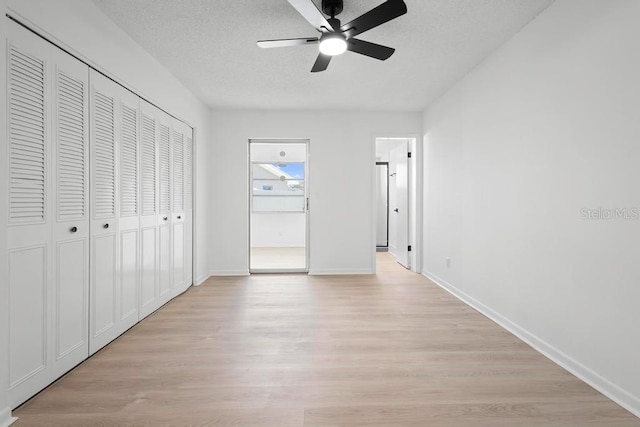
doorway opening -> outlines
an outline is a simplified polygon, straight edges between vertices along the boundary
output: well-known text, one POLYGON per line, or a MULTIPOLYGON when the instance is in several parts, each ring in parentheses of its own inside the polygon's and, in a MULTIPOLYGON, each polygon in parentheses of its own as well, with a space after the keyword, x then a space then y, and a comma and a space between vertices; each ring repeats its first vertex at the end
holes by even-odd
POLYGON ((251 139, 249 143, 249 181, 250 185, 249 244, 249 269, 251 273, 293 273, 308 272, 309 260, 309 213, 308 208, 309 170, 308 166, 309 148, 309 140, 267 140, 251 139))
POLYGON ((415 270, 415 266, 413 254, 415 247, 415 227, 412 227, 412 209, 415 203, 412 174, 413 174, 412 150, 415 146, 416 138, 398 137, 378 137, 375 142, 376 165, 375 186, 376 223, 375 230, 376 252, 388 252, 388 254, 378 255, 377 258, 392 259, 405 268, 415 270))

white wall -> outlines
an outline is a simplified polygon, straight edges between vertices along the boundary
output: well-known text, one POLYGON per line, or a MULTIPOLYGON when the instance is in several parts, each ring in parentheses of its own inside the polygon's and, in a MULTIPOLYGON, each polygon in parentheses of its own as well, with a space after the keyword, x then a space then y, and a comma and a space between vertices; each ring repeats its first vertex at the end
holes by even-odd
POLYGON ((213 226, 212 241, 222 243, 211 247, 210 260, 211 274, 248 274, 248 181, 247 160, 248 138, 291 138, 310 139, 310 274, 347 273, 371 273, 373 269, 375 245, 375 211, 373 207, 374 187, 375 135, 421 133, 421 118, 419 113, 302 112, 220 111, 212 113, 214 150, 209 178, 210 182, 225 182, 212 189, 211 196, 215 204, 211 218, 213 226))
POLYGON ((390 162, 390 156, 389 158, 390 151, 397 147, 402 143, 410 140, 408 139, 399 140, 395 139, 378 139, 376 142, 376 161, 381 162, 390 162))
POLYGON ((640 3, 636 0, 559 0, 431 106, 425 117, 425 179, 424 270, 432 277, 640 416, 640 261, 640 220, 582 220, 582 208, 640 208, 640 3), (448 269, 445 258, 452 259, 448 269))
POLYGON ((205 159, 211 159, 210 145, 210 110, 187 89, 166 69, 99 10, 90 0, 7 0, 7 6, 9 13, 34 28, 49 39, 125 85, 133 91, 190 124, 196 131, 196 175, 194 180, 196 187, 195 197, 196 205, 195 221, 197 226, 195 255, 196 263, 195 278, 201 278, 207 274, 207 251, 210 241, 203 237, 208 235, 208 189, 209 183, 206 179, 208 164, 205 159))

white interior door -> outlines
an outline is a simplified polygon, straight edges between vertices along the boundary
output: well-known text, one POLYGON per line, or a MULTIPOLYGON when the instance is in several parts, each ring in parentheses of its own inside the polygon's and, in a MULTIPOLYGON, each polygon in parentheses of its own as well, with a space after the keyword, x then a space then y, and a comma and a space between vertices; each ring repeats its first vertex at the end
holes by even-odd
POLYGON ((119 88, 118 153, 119 222, 118 226, 119 236, 119 245, 118 309, 117 307, 119 325, 118 330, 122 332, 135 324, 139 320, 138 311, 138 301, 140 273, 140 230, 139 197, 140 188, 139 181, 139 97, 123 88, 119 88))
POLYGON ((9 190, 7 241, 8 254, 9 320, 9 394, 12 406, 18 405, 50 382, 49 344, 50 312, 52 265, 51 225, 53 221, 51 205, 50 97, 50 48, 46 43, 12 21, 9 26, 9 37, 7 41, 7 99, 8 117, 8 179, 3 178, 3 185, 7 185, 9 190))
POLYGON ((409 217, 408 168, 408 143, 405 141, 390 152, 390 159, 394 166, 395 180, 395 203, 392 207, 390 214, 390 220, 395 223, 395 240, 396 246, 394 254, 398 262, 406 268, 410 268, 410 262, 408 246, 409 238, 409 229, 408 221, 409 217))
POLYGON ((120 87, 103 76, 92 70, 90 74, 91 130, 90 146, 91 156, 91 244, 90 345, 91 355, 118 336, 118 268, 119 242, 117 206, 117 173, 116 169, 117 147, 118 94, 120 87))
POLYGON ((173 267, 171 288, 174 296, 180 293, 184 290, 185 277, 185 210, 184 177, 185 173, 184 166, 184 154, 186 134, 187 127, 183 123, 173 119, 171 135, 171 144, 172 180, 171 184, 172 194, 172 204, 171 221, 172 241, 173 245, 172 252, 173 258, 172 263, 173 267))
POLYGON ((89 356, 89 240, 90 232, 88 192, 89 184, 88 79, 89 67, 60 50, 54 48, 53 61, 54 70, 53 89, 53 141, 55 184, 54 252, 53 299, 52 311, 53 319, 53 377, 57 378, 89 356))
POLYGON ((172 284, 173 280, 172 259, 171 199, 172 191, 171 187, 172 179, 171 154, 171 120, 169 116, 162 112, 158 112, 158 117, 159 125, 158 129, 159 135, 158 148, 159 152, 158 161, 159 172, 158 191, 159 214, 158 217, 158 238, 159 242, 158 249, 159 253, 158 258, 158 272, 160 304, 162 305, 171 299, 172 295, 172 284))
POLYGON ((158 158, 159 130, 158 109, 142 99, 141 104, 141 178, 141 204, 140 227, 141 253, 140 257, 141 267, 139 313, 140 318, 146 317, 162 305, 160 299, 158 270, 159 266, 158 227, 158 158))

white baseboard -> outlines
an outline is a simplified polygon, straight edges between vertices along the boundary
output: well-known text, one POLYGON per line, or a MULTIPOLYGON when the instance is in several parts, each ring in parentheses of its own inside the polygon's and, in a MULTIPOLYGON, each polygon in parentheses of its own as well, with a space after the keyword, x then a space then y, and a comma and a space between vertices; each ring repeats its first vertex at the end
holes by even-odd
POLYGON ((310 269, 308 274, 311 275, 364 275, 375 274, 375 272, 370 269, 310 269))
POLYGON ((425 271, 424 276, 466 304, 470 306, 492 320, 505 329, 512 333, 548 358, 568 371, 635 415, 640 418, 640 398, 630 393, 603 377, 584 365, 502 315, 491 308, 433 274, 425 271))
POLYGON ((214 270, 209 272, 209 277, 214 276, 247 276, 250 274, 248 270, 214 270))
POLYGON ((194 284, 194 286, 199 286, 211 277, 209 273, 206 273, 195 279, 194 284))
MULTIPOLYGON (((362 275, 375 274, 375 272, 369 269, 310 269, 308 273, 310 275, 362 275)), ((196 280, 196 284, 193 286, 198 286, 210 278, 217 276, 221 277, 228 276, 247 276, 251 274, 248 270, 214 270, 202 276, 196 280)))
POLYGON ((395 257, 397 252, 397 247, 394 245, 389 245, 388 248, 388 252, 395 257))
POLYGON ((18 418, 14 417, 11 416, 11 409, 9 408, 5 408, 4 410, 0 411, 0 427, 7 427, 14 423, 14 422, 18 420, 18 418))

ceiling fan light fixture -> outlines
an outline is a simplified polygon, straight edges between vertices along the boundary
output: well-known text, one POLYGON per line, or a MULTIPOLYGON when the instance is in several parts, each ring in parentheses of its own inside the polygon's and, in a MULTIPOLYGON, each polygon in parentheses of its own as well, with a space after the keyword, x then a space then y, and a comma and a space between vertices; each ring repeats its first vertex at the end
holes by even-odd
POLYGON ((343 53, 347 50, 347 43, 344 38, 337 34, 331 34, 323 37, 320 42, 319 47, 320 52, 326 55, 333 56, 339 55, 343 53))

